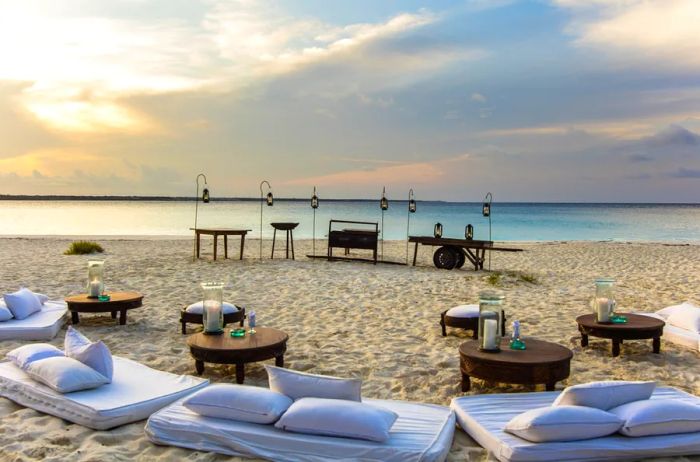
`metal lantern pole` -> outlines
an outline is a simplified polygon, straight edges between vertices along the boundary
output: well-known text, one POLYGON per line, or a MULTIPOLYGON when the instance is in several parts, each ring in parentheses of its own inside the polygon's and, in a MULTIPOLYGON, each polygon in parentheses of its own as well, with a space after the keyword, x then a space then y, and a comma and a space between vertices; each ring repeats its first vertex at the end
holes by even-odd
POLYGON ((313 210, 313 221, 312 242, 313 254, 315 257, 315 232, 316 214, 316 210, 319 206, 318 197, 316 193, 316 186, 314 186, 313 194, 311 200, 311 206, 313 210))
POLYGON ((197 174, 196 181, 195 208, 194 233, 195 235, 193 243, 193 262, 196 258, 197 234, 196 230, 197 228, 198 214, 199 192, 199 180, 202 176, 204 180, 204 187, 202 199, 204 203, 209 203, 209 192, 207 186, 208 186, 206 177, 203 173, 197 174))
POLYGON ((409 191, 408 197, 407 220, 406 245, 406 265, 410 264, 409 263, 409 244, 410 224, 410 220, 411 214, 416 212, 416 202, 414 198, 414 192, 412 188, 409 191))
MULTIPOLYGON (((482 216, 488 217, 489 223, 489 241, 492 241, 492 230, 491 215, 492 193, 488 192, 485 196, 482 208, 482 216)), ((490 262, 491 264, 490 254, 491 256, 491 252, 489 249, 488 268, 490 272, 491 267, 490 262)))
POLYGON ((260 236, 259 253, 259 257, 262 261, 262 246, 263 236, 262 232, 263 220, 263 205, 265 201, 264 199, 263 186, 265 183, 268 188, 268 198, 267 202, 270 207, 273 204, 271 199, 272 189, 270 184, 267 180, 263 180, 260 184, 260 218, 260 236))
POLYGON ((386 190, 384 186, 383 188, 382 196, 380 201, 381 215, 381 258, 380 258, 383 262, 384 235, 384 214, 387 209, 389 205, 386 196, 386 190))

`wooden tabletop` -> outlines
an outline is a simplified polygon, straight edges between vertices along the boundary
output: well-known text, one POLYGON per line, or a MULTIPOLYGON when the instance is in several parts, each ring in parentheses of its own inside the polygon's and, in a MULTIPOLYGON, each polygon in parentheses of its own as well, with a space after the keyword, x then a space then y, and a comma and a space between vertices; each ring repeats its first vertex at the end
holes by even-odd
POLYGON ((277 329, 266 327, 255 327, 256 333, 252 335, 246 331, 245 337, 231 337, 230 333, 231 329, 225 329, 224 333, 219 335, 206 335, 203 333, 197 333, 187 338, 187 345, 191 348, 199 350, 224 351, 236 351, 253 350, 263 348, 268 348, 275 345, 286 343, 288 336, 285 332, 277 329))
POLYGON ((579 326, 600 331, 612 331, 655 330, 662 329, 666 325, 664 321, 651 316, 639 315, 628 313, 615 313, 627 317, 627 323, 597 323, 595 314, 588 314, 577 317, 576 321, 579 326))
POLYGON ((89 298, 87 294, 82 294, 70 296, 64 299, 67 304, 71 305, 82 305, 95 304, 106 305, 118 303, 128 303, 140 301, 143 299, 143 295, 137 292, 104 292, 111 297, 109 301, 101 301, 97 298, 89 298))
POLYGON ((292 230, 296 228, 299 224, 300 223, 286 222, 273 222, 269 224, 274 228, 280 230, 292 230))
POLYGON ((222 233, 235 234, 245 234, 253 230, 247 229, 242 229, 220 228, 188 228, 200 233, 222 233))
POLYGON ((510 339, 503 338, 501 342, 501 351, 496 353, 490 352, 486 352, 479 350, 479 341, 475 340, 464 342, 459 348, 460 355, 484 363, 489 363, 496 366, 501 365, 542 365, 569 360, 573 357, 572 351, 561 345, 554 343, 528 338, 523 339, 526 345, 526 350, 511 350, 509 346, 510 339))

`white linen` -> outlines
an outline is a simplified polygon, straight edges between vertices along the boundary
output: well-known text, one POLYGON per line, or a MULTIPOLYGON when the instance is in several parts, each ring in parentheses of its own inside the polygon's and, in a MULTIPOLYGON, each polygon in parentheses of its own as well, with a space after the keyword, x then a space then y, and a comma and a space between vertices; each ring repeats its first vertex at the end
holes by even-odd
MULTIPOLYGON (((667 323, 664 327, 662 339, 665 343, 667 341, 672 343, 690 348, 697 351, 700 351, 700 334, 696 333, 673 326, 667 323)), ((667 319, 657 313, 635 313, 637 314, 649 316, 665 321, 667 319)))
POLYGON ((619 417, 625 422, 619 432, 626 436, 636 437, 682 433, 700 432, 700 405, 683 402, 666 402, 655 400, 645 400, 628 403, 610 410, 609 412, 619 417))
POLYGON ((360 402, 345 400, 317 398, 303 398, 294 402, 275 425, 275 427, 286 431, 309 434, 351 438, 380 442, 386 441, 389 437, 389 431, 398 417, 396 413, 388 409, 360 402))
POLYGON ((667 323, 673 326, 695 333, 700 333, 700 308, 691 306, 687 306, 682 309, 674 312, 667 318, 667 323))
POLYGON ((69 325, 64 341, 65 355, 69 357, 77 360, 93 369, 111 381, 113 377, 113 361, 111 353, 108 347, 102 341, 92 342, 73 327, 69 325))
MULTIPOLYGON (((196 314, 203 315, 203 301, 199 301, 188 306, 185 311, 192 314, 196 314)), ((234 313, 239 311, 239 308, 232 304, 223 301, 222 306, 222 310, 224 315, 234 313)))
POLYGON ((622 419, 611 413, 594 408, 581 406, 570 406, 549 406, 533 409, 517 415, 506 424, 505 431, 513 434, 529 441, 538 442, 561 441, 573 441, 597 438, 615 433, 620 429, 623 423, 622 419))
POLYGON ((64 352, 51 344, 41 343, 35 343, 21 346, 7 353, 6 357, 12 361, 16 365, 22 369, 25 369, 31 362, 47 358, 59 356, 65 356, 64 352))
POLYGON ((0 323, 0 340, 49 340, 54 338, 63 325, 67 307, 63 301, 47 301, 40 311, 22 320, 13 319, 0 323))
POLYGON ((12 293, 7 293, 3 296, 5 304, 16 319, 21 320, 26 318, 36 312, 40 311, 42 307, 42 304, 38 297, 30 290, 25 288, 24 288, 12 293))
POLYGON ((306 397, 310 397, 361 401, 361 379, 349 379, 306 373, 269 365, 265 365, 268 376, 270 389, 283 394, 295 400, 306 397))
POLYGON ((34 294, 38 299, 43 306, 49 299, 49 298, 47 295, 39 293, 34 292, 34 294))
MULTIPOLYGON (((533 443, 503 431, 505 424, 518 414, 533 409, 551 405, 560 392, 539 392, 533 393, 495 394, 460 397, 452 400, 451 407, 456 413, 458 424, 475 440, 501 462, 535 462, 576 461, 585 462, 618 460, 627 461, 650 457, 656 457, 700 454, 700 433, 694 433, 660 436, 632 438, 617 434, 595 439, 571 442, 533 443)), ((651 400, 673 400, 700 404, 700 398, 670 387, 657 387, 652 395, 651 400)))
POLYGON ((271 425, 261 425, 235 421, 202 417, 192 412, 177 402, 152 415, 149 419, 145 430, 148 437, 153 443, 176 446, 234 456, 254 457, 277 461, 304 462, 321 462, 332 460, 375 462, 441 462, 445 460, 452 443, 455 427, 454 414, 444 406, 396 401, 373 400, 365 399, 364 402, 383 407, 399 415, 391 430, 389 439, 383 443, 352 439, 292 433, 280 430, 271 425))
POLYGON ((475 318, 479 316, 479 305, 461 305, 454 307, 450 309, 446 312, 446 316, 458 318, 475 318))
POLYGON ((569 405, 590 407, 600 409, 604 411, 629 402, 647 399, 650 397, 656 385, 655 382, 625 381, 601 381, 595 382, 585 383, 567 387, 556 399, 552 405, 556 406, 569 405))
POLYGON ((76 392, 63 395, 32 379, 10 361, 0 362, 0 395, 22 405, 93 429, 102 430, 144 419, 157 410, 207 385, 209 380, 188 376, 177 375, 155 370, 131 360, 115 356, 113 381, 96 389, 76 392))
POLYGON ((280 417, 293 403, 292 399, 282 394, 260 387, 226 384, 216 384, 207 387, 189 396, 183 403, 186 408, 200 415, 210 417, 262 424, 271 424, 277 421, 280 417))
POLYGON ((697 306, 690 302, 687 301, 680 304, 667 307, 660 310, 656 311, 656 314, 662 317, 664 320, 677 311, 686 309, 688 307, 698 308, 697 306))
POLYGON ((96 388, 109 382, 109 380, 101 374, 93 369, 77 360, 63 356, 57 356, 34 361, 28 364, 24 370, 26 374, 35 380, 44 384, 56 391, 63 394, 78 391, 96 388))

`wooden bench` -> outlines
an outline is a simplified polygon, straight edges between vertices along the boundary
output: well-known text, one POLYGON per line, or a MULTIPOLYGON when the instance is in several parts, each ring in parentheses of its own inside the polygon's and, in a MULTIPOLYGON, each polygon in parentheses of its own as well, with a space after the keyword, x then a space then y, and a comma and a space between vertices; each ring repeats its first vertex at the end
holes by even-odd
POLYGON ((434 265, 438 268, 447 269, 461 268, 468 259, 471 262, 475 270, 483 269, 486 251, 499 251, 516 252, 523 251, 523 249, 502 247, 495 247, 492 241, 472 240, 448 238, 437 238, 430 236, 409 236, 409 242, 415 243, 413 266, 416 265, 418 246, 419 244, 439 247, 435 252, 433 256, 434 265))
POLYGON ((347 256, 349 249, 361 249, 373 251, 373 262, 377 264, 378 236, 379 234, 378 223, 374 222, 365 222, 338 220, 330 220, 329 224, 327 257, 329 260, 338 257, 333 257, 333 248, 344 248, 347 256), (339 224, 357 226, 355 225, 374 227, 374 229, 355 229, 345 228, 341 230, 333 230, 333 224, 339 224))

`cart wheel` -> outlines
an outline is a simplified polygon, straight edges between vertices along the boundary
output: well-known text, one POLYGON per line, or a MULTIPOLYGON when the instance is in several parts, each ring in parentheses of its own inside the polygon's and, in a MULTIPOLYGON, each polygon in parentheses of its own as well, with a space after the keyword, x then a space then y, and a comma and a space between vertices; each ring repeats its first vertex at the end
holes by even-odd
POLYGON ((458 257, 456 253, 451 247, 444 246, 437 249, 434 254, 433 259, 434 263, 437 268, 450 270, 454 268, 457 262, 458 257))
POLYGON ((457 257, 455 268, 459 269, 462 268, 465 263, 466 259, 466 257, 463 250, 461 249, 456 249, 458 248, 454 249, 457 257))

